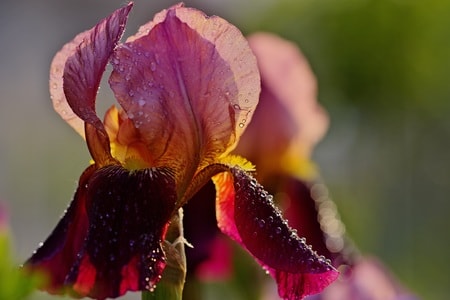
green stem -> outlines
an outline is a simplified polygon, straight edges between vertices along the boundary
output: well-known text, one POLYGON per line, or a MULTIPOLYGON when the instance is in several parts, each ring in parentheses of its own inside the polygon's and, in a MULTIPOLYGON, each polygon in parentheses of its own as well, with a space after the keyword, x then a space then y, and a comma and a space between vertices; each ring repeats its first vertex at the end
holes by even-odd
POLYGON ((184 248, 185 240, 184 240, 182 220, 183 218, 183 212, 181 207, 176 215, 172 218, 165 240, 162 245, 166 256, 167 262, 166 266, 162 275, 162 278, 153 292, 142 292, 142 300, 181 300, 182 297, 186 274, 186 260, 184 248))

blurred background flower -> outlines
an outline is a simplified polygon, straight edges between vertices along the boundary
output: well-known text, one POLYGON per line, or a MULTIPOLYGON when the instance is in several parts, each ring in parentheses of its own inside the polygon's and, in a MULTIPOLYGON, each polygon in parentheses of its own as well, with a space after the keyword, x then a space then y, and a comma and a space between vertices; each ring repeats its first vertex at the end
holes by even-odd
MULTIPOLYGON (((389 0, 326 0, 202 1, 185 1, 187 5, 200 8, 209 14, 216 14, 227 19, 249 34, 255 31, 271 31, 298 43, 317 77, 320 102, 330 116, 330 127, 326 136, 316 148, 314 158, 346 225, 347 230, 363 252, 369 252, 380 258, 403 284, 425 299, 443 299, 450 291, 450 281, 444 266, 450 265, 450 240, 444 233, 449 226, 450 161, 447 157, 450 140, 450 90, 448 82, 450 75, 450 2, 441 0, 421 1, 389 0)), ((48 92, 48 74, 50 62, 55 52, 77 33, 93 25, 124 2, 107 0, 92 1, 51 0, 33 1, 20 0, 0 2, 0 93, 0 197, 8 201, 11 229, 18 259, 24 259, 46 235, 60 217, 75 188, 75 181, 89 157, 84 145, 69 126, 62 126, 59 117, 53 111, 48 92)), ((125 36, 135 32, 137 26, 161 9, 178 1, 154 1, 138 0, 125 36)), ((101 109, 108 107, 112 98, 107 88, 103 88, 98 102, 105 102, 101 109)), ((48 299, 47 295, 37 294, 32 299, 48 299)), ((135 294, 128 299, 139 299, 135 294)))

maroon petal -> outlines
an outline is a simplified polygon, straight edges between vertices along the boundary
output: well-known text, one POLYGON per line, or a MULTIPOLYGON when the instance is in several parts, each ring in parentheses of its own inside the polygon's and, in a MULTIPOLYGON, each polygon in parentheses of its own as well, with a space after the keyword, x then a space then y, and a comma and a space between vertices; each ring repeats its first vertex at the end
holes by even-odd
POLYGON ((36 269, 48 273, 49 279, 46 289, 52 293, 60 293, 64 283, 65 279, 76 259, 79 251, 82 247, 88 231, 88 220, 86 210, 86 204, 87 184, 95 170, 94 165, 84 171, 80 178, 78 187, 73 199, 61 220, 42 246, 35 251, 32 256, 25 265, 32 270, 36 269))
POLYGON ((334 202, 329 197, 326 187, 322 184, 318 184, 310 185, 292 177, 288 177, 283 180, 284 185, 281 189, 283 192, 282 204, 288 203, 287 209, 284 212, 285 217, 289 220, 289 224, 298 231, 298 235, 305 237, 308 242, 319 254, 331 259, 334 266, 337 267, 343 264, 351 264, 353 259, 354 251, 355 251, 345 237, 345 227, 341 221, 334 202))
POLYGON ((233 26, 221 18, 215 17, 208 18, 197 10, 176 6, 156 16, 156 21, 150 24, 145 33, 140 33, 118 48, 112 60, 114 69, 110 78, 110 84, 119 102, 140 132, 145 143, 152 153, 156 165, 167 165, 174 168, 179 179, 191 178, 197 169, 210 163, 216 158, 231 149, 251 116, 258 99, 259 91, 259 74, 254 57, 241 33, 233 26))
POLYGON ((188 270, 187 275, 193 275, 198 265, 208 259, 211 255, 210 251, 212 242, 220 232, 217 227, 217 223, 215 215, 215 207, 214 202, 216 191, 213 183, 210 180, 206 185, 201 188, 187 204, 183 206, 183 221, 184 237, 195 247, 191 248, 189 247, 185 248, 188 265, 188 270))
POLYGON ((291 229, 283 219, 280 212, 273 205, 272 197, 248 174, 237 168, 232 168, 231 173, 222 173, 213 177, 218 191, 218 196, 216 204, 216 209, 218 224, 222 231, 230 236, 246 248, 277 281, 279 295, 285 299, 301 299, 306 296, 320 292, 338 277, 338 273, 324 257, 318 255, 307 245, 305 240, 297 236, 296 231, 291 229))
POLYGON ((176 196, 173 174, 165 169, 145 169, 131 172, 119 166, 109 166, 96 170, 80 187, 84 201, 72 203, 71 208, 50 237, 27 263, 29 267, 47 272, 54 283, 46 289, 55 292, 63 292, 62 287, 78 296, 87 296, 97 299, 104 299, 108 297, 117 297, 128 291, 145 290, 152 290, 160 278, 165 265, 165 259, 161 244, 165 234, 167 225, 175 206, 176 196), (82 216, 83 224, 87 224, 87 228, 77 228, 78 224, 72 221, 77 214, 71 213, 72 210, 83 211, 86 210, 82 216), (70 245, 74 239, 79 243, 70 245), (64 233, 69 231, 71 235, 64 233))
MULTIPOLYGON (((66 59, 63 76, 63 87, 67 103, 75 114, 84 121, 91 124, 98 130, 106 135, 102 122, 97 116, 95 110, 95 102, 99 84, 107 63, 123 33, 128 14, 133 4, 131 3, 117 10, 109 16, 98 23, 95 27, 80 34, 71 42, 64 47, 57 55, 58 59, 54 64, 62 65, 66 59)), ((67 108, 62 97, 57 97, 61 107, 55 106, 60 114, 64 117, 63 109, 67 108)), ((58 68, 52 68, 52 72, 61 72, 58 68)))

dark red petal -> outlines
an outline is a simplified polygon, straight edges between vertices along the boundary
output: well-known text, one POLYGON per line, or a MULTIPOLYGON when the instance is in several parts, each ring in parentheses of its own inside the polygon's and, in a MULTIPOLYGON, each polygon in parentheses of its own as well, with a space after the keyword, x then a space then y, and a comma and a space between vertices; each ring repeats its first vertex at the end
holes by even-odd
POLYGON ((282 217, 280 212, 275 208, 271 196, 248 174, 237 168, 232 168, 231 174, 223 173, 213 177, 218 190, 218 200, 216 204, 218 223, 223 232, 227 234, 244 246, 277 281, 280 296, 287 299, 301 299, 306 296, 320 292, 338 277, 338 273, 325 258, 317 255, 306 243, 304 239, 298 237, 295 231, 290 228, 282 217))
MULTIPOLYGON (((167 169, 145 169, 131 172, 119 166, 112 165, 98 169, 84 185, 85 205, 88 228, 85 232, 83 242, 72 249, 61 248, 60 244, 46 241, 42 248, 47 249, 45 257, 34 255, 27 264, 48 272, 51 277, 58 273, 60 278, 64 278, 63 283, 59 279, 58 284, 78 296, 87 296, 97 299, 104 299, 108 297, 117 297, 128 291, 151 290, 159 280, 165 265, 165 259, 161 244, 165 234, 167 225, 175 206, 176 194, 173 176, 167 169), (63 257, 68 250, 76 254, 76 258, 68 261, 55 261, 55 257, 63 257)), ((76 233, 76 224, 69 224, 69 228, 76 233)), ((66 240, 70 240, 70 235, 66 240)))
POLYGON ((334 266, 337 267, 342 264, 351 264, 352 259, 351 256, 353 250, 345 238, 345 228, 340 219, 336 209, 335 205, 328 196, 326 188, 323 184, 316 184, 311 186, 295 178, 288 177, 283 180, 284 184, 281 190, 284 192, 282 201, 289 204, 284 213, 285 217, 289 220, 289 224, 298 231, 298 235, 306 238, 308 242, 319 254, 331 259, 334 266))
POLYGON ((109 16, 101 21, 94 27, 75 38, 80 42, 73 54, 67 58, 65 65, 63 77, 63 89, 69 105, 73 112, 86 122, 92 124, 98 130, 106 135, 105 130, 101 121, 97 116, 95 110, 95 102, 99 84, 107 63, 123 33, 128 14, 132 6, 132 2, 127 5, 117 10, 109 16))
POLYGON ((211 255, 210 251, 212 242, 220 232, 217 227, 217 223, 215 215, 215 207, 214 202, 216 191, 213 183, 210 181, 191 198, 187 204, 183 206, 183 226, 185 238, 194 246, 193 248, 187 247, 185 248, 188 265, 188 270, 187 275, 193 275, 198 265, 209 258, 211 255))
POLYGON ((78 187, 73 199, 61 220, 42 246, 35 251, 30 259, 24 265, 32 270, 43 271, 49 275, 49 281, 46 288, 50 293, 61 293, 65 279, 76 259, 79 251, 83 246, 84 241, 87 235, 88 225, 88 220, 86 210, 86 205, 87 183, 95 171, 94 165, 84 171, 80 178, 78 187))

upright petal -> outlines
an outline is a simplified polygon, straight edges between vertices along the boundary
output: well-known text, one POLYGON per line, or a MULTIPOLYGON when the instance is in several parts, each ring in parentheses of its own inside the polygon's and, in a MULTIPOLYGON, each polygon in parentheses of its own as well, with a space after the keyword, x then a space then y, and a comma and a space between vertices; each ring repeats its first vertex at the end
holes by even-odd
POLYGON ((262 87, 261 97, 252 122, 239 143, 237 153, 253 161, 258 167, 258 173, 261 179, 271 172, 288 171, 310 176, 312 166, 308 162, 314 145, 322 138, 328 126, 328 118, 325 112, 317 102, 317 83, 314 75, 308 63, 296 45, 272 34, 264 33, 257 33, 248 37, 249 43, 256 56, 261 73, 262 87))
POLYGON ((128 291, 152 290, 160 279, 165 265, 165 259, 161 244, 164 239, 168 224, 175 207, 176 195, 173 174, 167 169, 159 168, 145 169, 131 172, 120 166, 111 165, 96 170, 92 165, 83 175, 75 199, 67 213, 50 236, 26 264, 27 268, 48 272, 51 280, 50 285, 44 288, 55 293, 68 292, 77 296, 87 296, 97 299, 104 299, 110 297, 117 297, 128 291))
POLYGON ((198 166, 209 164, 217 157, 230 151, 251 116, 259 97, 259 75, 255 59, 244 37, 235 27, 218 17, 207 17, 197 10, 176 6, 156 16, 154 21, 144 26, 138 35, 129 39, 127 43, 118 48, 112 61, 114 70, 110 78, 110 84, 119 102, 140 132, 155 159, 155 165, 169 165, 175 168, 179 178, 191 178, 198 166))
POLYGON ((306 243, 304 239, 299 238, 295 231, 291 229, 283 219, 280 212, 274 207, 271 196, 248 174, 237 168, 233 168, 230 173, 223 173, 216 175, 213 179, 218 190, 216 205, 216 209, 218 224, 221 230, 246 248, 277 281, 279 295, 285 299, 301 299, 306 296, 320 292, 338 277, 338 273, 325 258, 317 255, 306 243))
POLYGON ((55 111, 59 113, 61 117, 73 127, 80 135, 84 137, 84 119, 92 119, 93 122, 97 122, 92 115, 92 109, 95 116, 95 96, 98 88, 99 82, 112 49, 116 44, 122 34, 128 13, 131 8, 130 4, 118 10, 92 28, 79 34, 71 41, 63 46, 63 47, 55 56, 52 61, 50 71, 50 93, 55 111), (67 71, 65 67, 69 60, 71 65, 67 71), (65 72, 69 72, 66 76, 65 72))

